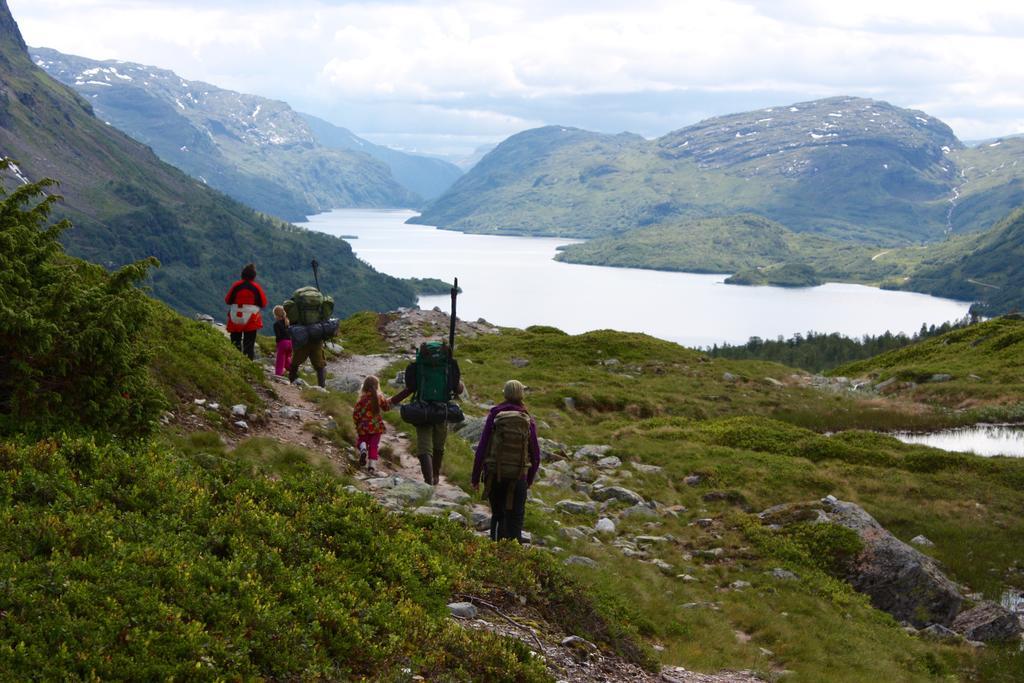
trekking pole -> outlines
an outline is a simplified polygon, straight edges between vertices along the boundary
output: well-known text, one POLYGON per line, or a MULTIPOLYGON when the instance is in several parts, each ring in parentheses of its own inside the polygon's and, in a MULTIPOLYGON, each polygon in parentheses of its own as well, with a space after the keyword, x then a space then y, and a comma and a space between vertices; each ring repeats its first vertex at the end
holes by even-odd
POLYGON ((311 261, 311 265, 313 272, 317 290, 320 290, 318 278, 318 269, 319 265, 318 260, 314 259, 311 261))
POLYGON ((451 311, 450 318, 449 341, 449 348, 453 354, 454 351, 454 345, 456 330, 456 309, 458 290, 458 280, 456 276, 452 289, 451 287, 451 311))

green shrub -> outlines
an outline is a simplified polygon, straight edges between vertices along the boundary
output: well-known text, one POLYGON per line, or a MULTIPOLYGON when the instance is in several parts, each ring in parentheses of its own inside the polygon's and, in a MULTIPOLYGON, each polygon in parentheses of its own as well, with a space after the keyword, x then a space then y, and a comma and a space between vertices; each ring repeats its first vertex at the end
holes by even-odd
POLYGON ((146 434, 164 405, 147 372, 149 349, 142 341, 150 307, 148 299, 132 285, 144 277, 155 258, 127 266, 110 275, 97 266, 64 256, 59 237, 70 225, 66 222, 47 224, 55 196, 42 196, 51 181, 22 185, 7 196, 0 188, 0 347, 5 351, 0 361, 0 433, 98 428, 117 435, 130 436, 146 434))

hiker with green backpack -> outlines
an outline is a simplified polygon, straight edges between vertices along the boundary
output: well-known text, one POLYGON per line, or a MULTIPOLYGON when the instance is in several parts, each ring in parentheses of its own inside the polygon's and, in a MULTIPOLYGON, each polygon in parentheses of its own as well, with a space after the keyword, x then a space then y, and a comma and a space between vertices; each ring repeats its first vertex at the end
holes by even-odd
POLYGON ((447 422, 458 422, 463 420, 461 411, 452 400, 464 392, 460 370, 448 344, 442 341, 431 341, 422 343, 417 351, 416 360, 407 366, 404 376, 405 389, 390 400, 393 405, 413 394, 413 401, 401 408, 401 415, 404 420, 415 426, 417 439, 417 452, 424 481, 430 485, 438 484, 447 435, 447 422))
POLYGON ((326 384, 326 359, 323 344, 337 333, 338 321, 332 318, 334 307, 333 298, 322 293, 319 288, 317 269, 319 265, 314 259, 312 265, 316 287, 308 286, 297 289, 289 300, 285 301, 283 305, 289 323, 288 330, 293 346, 292 360, 289 369, 289 381, 293 383, 297 381, 299 369, 308 357, 316 373, 318 385, 323 388, 326 384))
POLYGON ((509 380, 503 387, 504 402, 493 407, 487 416, 481 437, 476 449, 471 481, 474 490, 478 488, 482 477, 484 481, 484 497, 488 499, 492 511, 491 528, 491 540, 511 539, 520 543, 528 488, 532 485, 540 465, 540 451, 535 422, 524 405, 525 386, 517 380, 509 380))

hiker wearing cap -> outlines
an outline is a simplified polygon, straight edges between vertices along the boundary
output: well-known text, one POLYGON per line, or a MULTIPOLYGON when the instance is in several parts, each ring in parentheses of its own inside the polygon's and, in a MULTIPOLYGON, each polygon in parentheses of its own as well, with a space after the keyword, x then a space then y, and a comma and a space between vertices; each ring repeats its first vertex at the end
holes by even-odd
POLYGON ((489 412, 476 450, 472 476, 472 487, 477 490, 482 477, 484 481, 484 495, 489 501, 492 513, 491 536, 492 540, 513 539, 520 543, 528 488, 533 482, 540 465, 540 448, 537 437, 535 422, 524 405, 525 386, 517 380, 509 380, 503 387, 504 402, 493 407, 489 412))
POLYGON ((229 305, 227 328, 232 343, 250 359, 254 359, 254 349, 257 332, 263 327, 261 311, 267 304, 267 298, 262 288, 256 281, 256 269, 254 264, 249 263, 241 270, 241 279, 234 283, 225 297, 225 303, 229 305))

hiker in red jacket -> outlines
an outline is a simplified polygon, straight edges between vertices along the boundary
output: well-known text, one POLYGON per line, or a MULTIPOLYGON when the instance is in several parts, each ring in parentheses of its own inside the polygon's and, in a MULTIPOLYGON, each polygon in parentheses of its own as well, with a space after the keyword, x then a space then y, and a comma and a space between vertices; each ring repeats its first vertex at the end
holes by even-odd
POLYGON ((254 348, 257 332, 263 325, 260 311, 267 305, 267 298, 261 286, 255 281, 256 271, 254 264, 250 263, 242 268, 241 279, 234 283, 225 297, 225 303, 229 305, 227 327, 232 343, 250 359, 254 359, 254 348))

